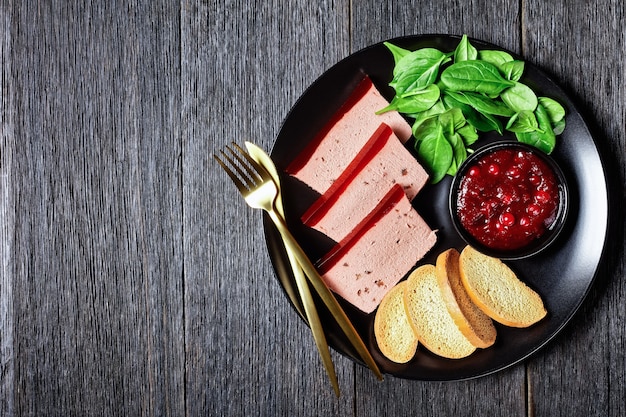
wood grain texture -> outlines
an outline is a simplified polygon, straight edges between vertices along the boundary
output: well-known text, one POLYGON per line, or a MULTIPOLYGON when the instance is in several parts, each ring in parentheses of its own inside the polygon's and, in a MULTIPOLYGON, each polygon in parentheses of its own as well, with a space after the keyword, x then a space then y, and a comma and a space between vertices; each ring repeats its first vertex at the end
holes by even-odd
POLYGON ((12 249, 14 245, 13 239, 15 226, 15 214, 13 209, 13 198, 12 187, 13 181, 12 170, 15 145, 14 125, 15 109, 13 100, 15 85, 11 70, 11 18, 6 8, 0 6, 0 54, 2 65, 0 82, 2 94, 0 98, 0 234, 0 415, 10 416, 14 414, 14 374, 13 301, 13 266, 12 249))
POLYGON ((15 79, 15 153, 12 165, 15 224, 13 256, 13 335, 15 415, 180 415, 184 412, 182 270, 179 105, 178 7, 154 3, 116 5, 109 3, 15 2, 11 10, 11 72, 15 79))
POLYGON ((367 416, 390 415, 467 416, 536 416, 585 415, 617 417, 626 414, 626 315, 624 275, 624 207, 626 162, 624 62, 626 39, 622 26, 626 8, 619 0, 584 1, 422 0, 379 2, 367 0, 273 1, 216 0, 79 2, 0 0, 1 107, 0 176, 0 415, 5 416, 205 416, 367 416), (447 383, 408 381, 388 376, 380 383, 364 368, 333 351, 343 397, 335 399, 308 328, 291 307, 275 278, 264 240, 261 213, 249 209, 211 155, 232 141, 251 140, 269 151, 290 108, 310 84, 335 62, 366 46, 396 36, 430 33, 467 34, 517 52, 555 77, 578 104, 595 132, 614 191, 611 244, 590 296, 562 334, 526 363, 477 380, 447 383))
POLYGON ((182 16, 183 86, 183 142, 185 283, 187 379, 187 415, 248 415, 273 416, 352 415, 354 388, 353 363, 333 353, 343 397, 336 399, 320 361, 310 332, 287 302, 273 273, 263 238, 260 212, 249 209, 226 175, 213 160, 212 155, 231 142, 252 141, 269 151, 287 112, 307 86, 327 68, 348 53, 348 2, 258 2, 237 1, 233 2, 184 3, 182 16))
POLYGON ((623 83, 626 46, 624 31, 620 28, 625 17, 626 10, 622 2, 608 0, 599 2, 572 2, 527 3, 522 15, 525 23, 524 53, 550 74, 554 76, 572 97, 589 123, 604 161, 607 178, 612 187, 612 223, 606 255, 591 294, 571 324, 552 346, 529 365, 533 395, 533 412, 538 416, 579 414, 582 409, 590 416, 619 416, 625 414, 626 381, 626 333, 623 323, 626 314, 624 276, 624 244, 624 234, 625 158, 626 140, 624 128, 626 124, 624 105, 626 101, 626 90, 623 83))
POLYGON ((521 39, 520 14, 520 5, 516 2, 504 2, 499 6, 487 0, 469 0, 465 1, 449 0, 438 1, 434 0, 414 0, 406 2, 353 2, 353 50, 358 50, 370 44, 394 37, 421 34, 450 34, 460 36, 464 34, 485 41, 493 43, 515 52, 519 52, 521 39))

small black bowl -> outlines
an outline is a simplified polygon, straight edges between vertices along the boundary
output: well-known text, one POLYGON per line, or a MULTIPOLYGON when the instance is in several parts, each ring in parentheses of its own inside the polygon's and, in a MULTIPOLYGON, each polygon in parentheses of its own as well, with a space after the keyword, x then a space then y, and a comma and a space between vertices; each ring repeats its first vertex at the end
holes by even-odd
POLYGON ((538 254, 555 241, 562 229, 568 212, 568 188, 564 175, 554 159, 535 147, 520 142, 504 140, 486 145, 470 155, 459 168, 452 182, 449 195, 449 208, 453 223, 458 233, 465 242, 485 254, 506 260, 522 259, 538 254), (547 218, 540 221, 549 212, 547 218), (536 171, 539 166, 543 171, 536 171), (539 172, 547 172, 544 176, 539 172))

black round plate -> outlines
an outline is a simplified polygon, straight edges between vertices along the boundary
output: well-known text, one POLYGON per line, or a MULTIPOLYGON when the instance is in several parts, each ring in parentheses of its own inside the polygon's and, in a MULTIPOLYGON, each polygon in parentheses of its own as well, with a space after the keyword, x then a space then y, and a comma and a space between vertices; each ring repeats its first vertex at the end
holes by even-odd
MULTIPOLYGON (((397 377, 419 380, 458 380, 472 378, 495 372, 522 361, 549 342, 571 319, 589 291, 602 257, 608 228, 608 189, 603 166, 594 141, 585 122, 567 95, 551 79, 527 61, 523 80, 540 95, 556 99, 566 107, 566 127, 552 155, 564 172, 570 188, 571 198, 567 223, 558 240, 548 250, 528 259, 506 262, 519 277, 542 296, 548 312, 547 318, 530 328, 518 329, 497 325, 498 334, 496 343, 490 348, 478 350, 466 359, 454 360, 440 358, 420 346, 414 359, 405 364, 396 364, 386 359, 379 351, 373 333, 374 313, 365 315, 344 301, 340 301, 383 372, 397 377)), ((285 120, 272 151, 272 157, 281 172, 340 106, 358 80, 360 72, 365 72, 389 101, 393 96, 393 90, 387 86, 392 77, 393 58, 385 46, 381 42, 356 52, 333 66, 311 85, 296 103, 285 120)), ((417 264, 434 263, 438 254, 450 247, 462 249, 464 244, 453 227, 448 210, 448 194, 451 180, 449 176, 439 184, 426 186, 412 203, 432 228, 438 230, 438 242, 428 255, 417 264)), ((315 261, 332 247, 333 242, 316 232, 303 226, 298 218, 318 196, 305 186, 284 174, 282 179, 286 217, 291 230, 311 259, 315 261)), ((266 215, 264 221, 266 241, 276 274, 284 281, 295 285, 280 236, 266 215)), ((410 50, 433 46, 443 51, 453 51, 461 38, 456 36, 430 35, 397 38, 389 41, 410 50)), ((315 299, 331 346, 357 362, 362 362, 320 300, 315 299)), ((508 138, 486 134, 473 148, 491 141, 508 138)), ((479 49, 502 49, 471 38, 471 43, 479 49)), ((304 318, 301 303, 292 303, 299 315, 304 318)))

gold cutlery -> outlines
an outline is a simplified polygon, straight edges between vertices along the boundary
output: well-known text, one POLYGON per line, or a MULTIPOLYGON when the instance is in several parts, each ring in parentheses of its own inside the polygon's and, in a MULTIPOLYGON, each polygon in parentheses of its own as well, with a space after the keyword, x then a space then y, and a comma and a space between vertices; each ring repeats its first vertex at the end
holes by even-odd
MULTIPOLYGON (((334 367, 322 325, 320 320, 305 276, 291 249, 286 247, 287 256, 291 265, 295 280, 310 328, 311 328, 316 345, 336 395, 340 396, 340 391, 334 367)), ((277 171, 270 157, 259 147, 249 142, 244 143, 251 157, 264 168, 268 171, 277 188, 277 195, 274 205, 278 216, 285 220, 281 194, 280 179, 277 171)))
POLYGON ((214 158, 230 177, 250 207, 265 210, 276 226, 283 239, 285 246, 293 255, 314 288, 362 359, 374 373, 378 379, 382 381, 382 375, 376 363, 352 324, 332 293, 328 288, 313 265, 290 232, 282 217, 278 213, 275 207, 278 195, 278 188, 269 172, 258 163, 245 151, 233 142, 234 151, 231 147, 226 147, 230 155, 221 150, 222 159, 214 154, 214 158))

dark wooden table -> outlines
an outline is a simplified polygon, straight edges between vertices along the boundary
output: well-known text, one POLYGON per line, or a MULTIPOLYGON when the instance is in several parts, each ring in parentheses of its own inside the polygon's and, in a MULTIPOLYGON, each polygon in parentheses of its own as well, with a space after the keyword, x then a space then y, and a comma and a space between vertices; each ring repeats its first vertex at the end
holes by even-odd
POLYGON ((626 287, 624 283, 624 215, 626 96, 626 8, 622 0, 528 1, 254 1, 60 1, 2 0, 0 7, 2 78, 0 164, 0 416, 243 416, 405 416, 626 416, 626 287), (308 328, 288 303, 273 273, 265 244, 260 213, 249 209, 210 155, 231 141, 251 140, 270 150, 289 109, 310 83, 339 60, 368 45, 396 36, 429 33, 466 34, 511 49, 555 78, 580 108, 594 132, 612 187, 612 223, 608 248, 591 292, 574 319, 554 341, 524 363, 483 378, 461 382, 416 382, 389 377, 379 383, 367 369, 332 351, 343 395, 336 399, 320 363, 308 328))

